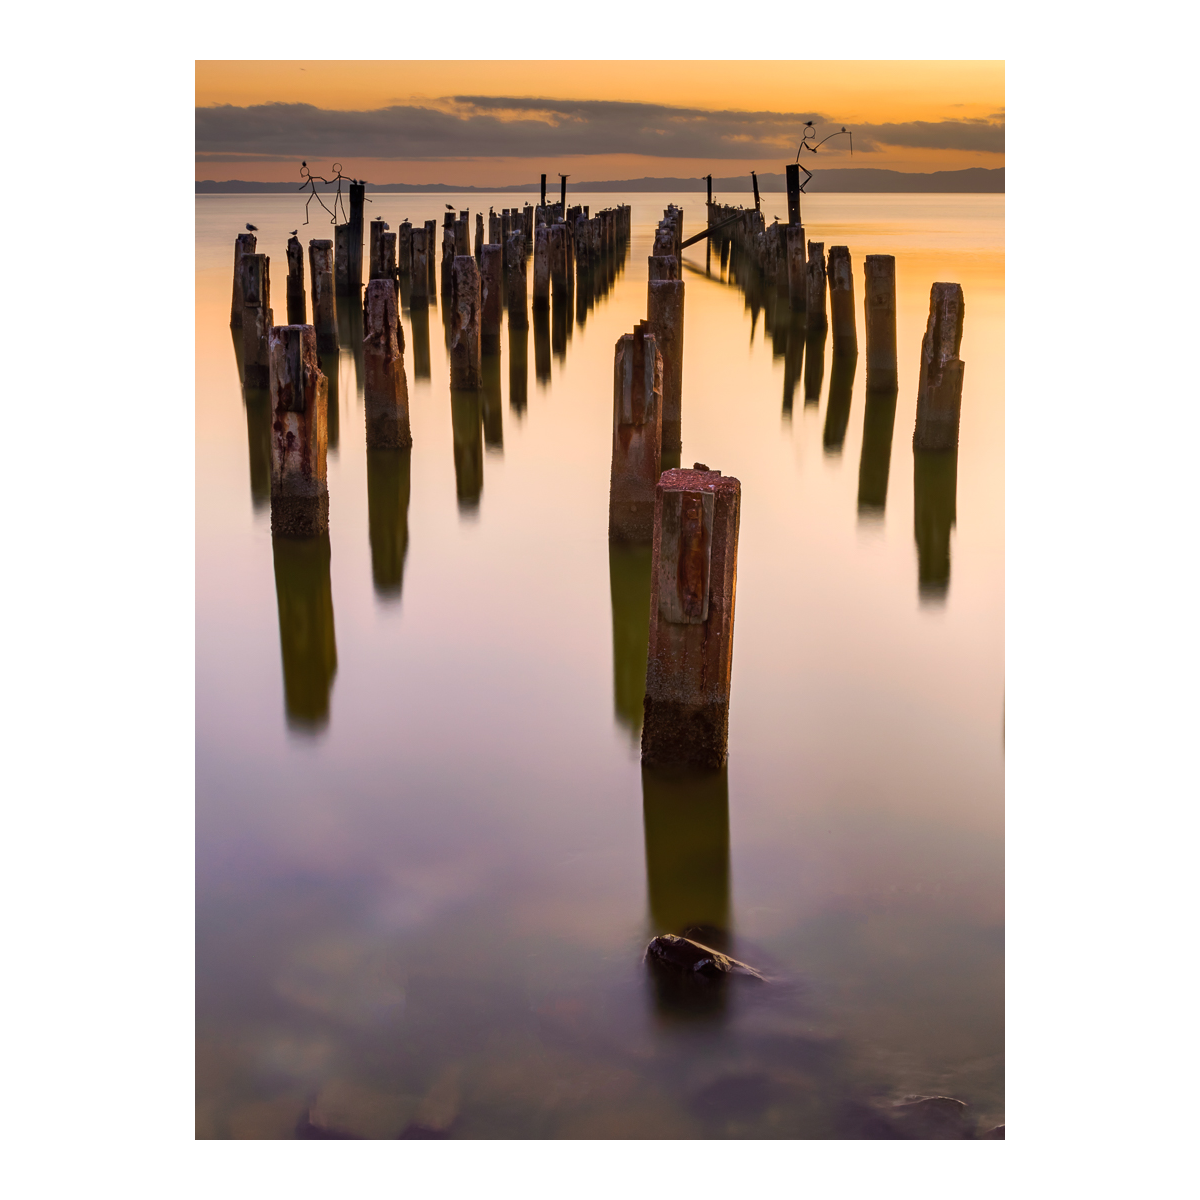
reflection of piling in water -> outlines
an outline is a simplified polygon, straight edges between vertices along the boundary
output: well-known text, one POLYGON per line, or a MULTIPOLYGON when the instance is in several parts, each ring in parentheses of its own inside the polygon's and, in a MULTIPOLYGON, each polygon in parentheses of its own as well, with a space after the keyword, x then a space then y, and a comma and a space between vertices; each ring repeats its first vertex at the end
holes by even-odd
POLYGON ((318 365, 327 380, 327 450, 337 450, 339 435, 340 409, 339 387, 340 375, 340 351, 335 347, 330 353, 318 354, 318 365))
POLYGON ((327 432, 327 380, 318 365, 314 330, 310 325, 273 327, 270 338, 271 475, 271 532, 278 537, 312 537, 328 532, 328 492, 326 478, 327 432))
POLYGON ((364 400, 365 388, 365 358, 363 316, 363 307, 356 296, 342 301, 337 306, 338 334, 340 348, 349 351, 354 362, 355 388, 356 399, 364 400))
POLYGON ((407 518, 410 494, 411 449, 367 449, 367 486, 369 539, 371 550, 373 583, 377 594, 388 599, 398 599, 401 593, 408 538, 407 518))
POLYGON ((231 319, 230 324, 232 328, 241 329, 243 324, 244 293, 243 288, 243 258, 256 252, 256 239, 253 233, 238 234, 235 240, 231 319))
POLYGON ((270 394, 267 389, 245 389, 244 396, 247 426, 249 457, 250 485, 252 506, 256 511, 270 503, 271 473, 271 415, 270 394))
POLYGON ((858 510, 860 514, 881 513, 885 510, 897 393, 894 388, 891 392, 868 391, 866 396, 858 492, 858 510))
POLYGON ((460 255, 453 258, 450 315, 450 371, 452 388, 476 388, 480 387, 481 331, 481 286, 478 266, 470 255, 460 255))
POLYGON ((476 389, 451 389, 451 408, 457 500, 460 511, 470 511, 478 508, 483 484, 483 459, 480 390, 476 389))
POLYGON ((304 282, 303 248, 297 236, 291 236, 287 244, 286 253, 288 269, 286 297, 287 311, 287 323, 291 325, 306 324, 306 300, 304 282))
POLYGON ((726 761, 737 547, 740 509, 740 481, 697 465, 696 469, 664 471, 657 486, 655 504, 651 610, 642 759, 647 765, 685 764, 714 770, 726 761))
POLYGON ((480 268, 481 286, 481 350, 484 355, 499 353, 502 312, 502 291, 503 281, 502 264, 503 254, 501 244, 481 244, 480 268))
POLYGON ((824 330, 827 326, 826 289, 826 270, 824 254, 824 243, 808 241, 807 284, 806 298, 808 327, 813 330, 819 329, 824 330))
POLYGON ((429 280, 426 232, 425 228, 414 228, 412 232, 412 261, 410 307, 413 312, 427 309, 429 280))
POLYGON ((403 449, 411 446, 408 394, 394 283, 391 278, 377 277, 367 285, 364 326, 366 444, 369 449, 403 449))
POLYGON ((551 376, 550 314, 548 310, 535 307, 533 311, 533 322, 535 361, 535 374, 539 383, 549 384, 551 376))
POLYGON ((337 350, 336 306, 333 279, 333 242, 328 239, 314 239, 309 242, 309 261, 312 284, 312 302, 313 322, 316 333, 318 354, 326 355, 337 350))
POLYGON ((246 388, 267 388, 269 384, 269 341, 273 320, 270 298, 269 257, 261 254, 243 255, 242 263, 243 317, 242 321, 243 353, 242 368, 246 388))
POLYGON ((509 328, 528 329, 528 309, 526 279, 526 263, 524 251, 525 242, 523 233, 517 231, 509 235, 507 246, 507 304, 509 328))
POLYGON ((483 354, 481 366, 481 414, 483 429, 484 443, 489 449, 500 450, 503 446, 503 422, 501 384, 501 366, 499 350, 493 354, 483 354))
POLYGON ((806 330, 806 322, 803 312, 789 312, 789 319, 787 327, 787 343, 784 357, 783 410, 784 414, 791 414, 796 387, 801 377, 806 330))
POLYGON ((660 470, 663 364, 647 322, 641 322, 632 333, 623 335, 616 343, 614 374, 614 429, 610 484, 609 540, 649 542, 653 535, 655 492, 660 470))
POLYGON ((764 305, 764 313, 766 329, 771 335, 773 358, 784 358, 786 354, 787 340, 792 314, 785 297, 780 297, 775 289, 768 289, 764 305))
POLYGON ((854 307, 852 266, 848 246, 832 246, 829 251, 828 266, 829 305, 831 317, 833 340, 833 351, 835 356, 857 356, 858 348, 854 307))
POLYGON ((890 255, 867 255, 864 260, 864 308, 866 347, 866 387, 869 392, 894 392, 897 387, 895 257, 890 255))
POLYGON ((617 721, 634 737, 640 739, 646 678, 652 549, 650 545, 610 541, 610 584, 613 626, 614 704, 617 721))
POLYGON ((431 363, 429 337, 429 317, 427 308, 414 306, 411 311, 410 318, 412 332, 414 377, 418 379, 431 379, 431 363))
POLYGON ((931 290, 929 318, 922 345, 916 421, 913 440, 914 450, 952 450, 957 449, 964 365, 959 357, 964 315, 964 300, 961 286, 955 283, 934 283, 931 290))
POLYGON ((272 537, 286 715, 290 727, 308 732, 316 732, 328 724, 330 691, 337 666, 336 646, 330 576, 330 543, 328 534, 309 538, 272 537))
POLYGON ((662 451, 677 451, 681 448, 682 374, 684 319, 684 282, 677 277, 670 279, 652 279, 648 281, 647 320, 663 362, 662 425, 662 451))
POLYGON ((818 404, 823 380, 825 345, 827 334, 826 328, 822 325, 814 329, 809 325, 806 332, 805 349, 806 360, 804 369, 805 391, 805 404, 818 404))
POLYGON ((568 338, 568 302, 566 298, 560 298, 556 296, 552 301, 551 320, 551 346, 554 354, 560 361, 565 361, 568 338))
POLYGON ((835 354, 833 359, 823 438, 823 447, 826 453, 841 454, 850 414, 853 382, 857 364, 857 357, 839 356, 835 354))
POLYGON ((524 412, 527 406, 528 390, 528 342, 529 334, 527 325, 519 327, 509 322, 509 379, 510 407, 519 414, 524 412))
POLYGON ((543 224, 535 229, 533 264, 533 292, 532 305, 535 313, 542 310, 548 310, 550 301, 550 268, 551 268, 549 227, 543 224))
POLYGON ((945 600, 950 580, 950 535, 956 520, 957 449, 937 451, 914 450, 914 531, 918 550, 919 594, 922 601, 937 603, 945 600))

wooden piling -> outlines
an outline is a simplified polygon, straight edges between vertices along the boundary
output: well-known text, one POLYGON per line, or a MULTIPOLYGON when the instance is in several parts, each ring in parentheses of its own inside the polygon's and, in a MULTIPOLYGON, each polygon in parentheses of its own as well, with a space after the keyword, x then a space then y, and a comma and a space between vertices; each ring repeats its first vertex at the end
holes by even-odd
POLYGON ((648 765, 689 765, 715 771, 726 763, 738 532, 740 512, 740 482, 696 463, 695 469, 663 471, 656 488, 652 561, 648 662, 642 738, 642 762, 648 765))
POLYGON ((385 277, 382 240, 387 227, 386 222, 381 219, 373 219, 369 224, 369 280, 385 277))
POLYGON ((526 278, 526 260, 524 252, 524 234, 517 230, 509 235, 506 273, 508 322, 510 329, 528 329, 528 308, 526 278))
POLYGON ((297 236, 291 236, 287 244, 286 253, 288 268, 286 301, 288 325, 306 325, 306 300, 304 284, 303 248, 297 236))
POLYGON ((476 213, 475 232, 474 255, 477 261, 482 263, 482 247, 484 244, 484 223, 482 211, 476 213))
POLYGON ((315 331, 309 324, 272 327, 269 340, 269 381, 272 418, 271 460, 271 531, 275 537, 314 537, 328 532, 328 493, 326 473, 327 437, 327 381, 318 364, 315 331))
POLYGON ((454 225, 455 237, 455 256, 473 256, 470 243, 469 212, 463 211, 454 225))
POLYGON ((502 259, 502 247, 497 244, 486 244, 481 247, 481 352, 486 355, 498 354, 500 350, 500 337, 502 313, 502 288, 503 284, 502 259))
POLYGON ((540 205, 544 209, 546 205, 546 174, 541 174, 540 205))
POLYGON ((351 247, 352 235, 350 223, 335 225, 334 235, 335 253, 335 291, 338 296, 348 296, 350 292, 351 266, 351 247))
POLYGON ((847 246, 832 246, 829 251, 828 264, 829 305, 832 327, 834 356, 857 356, 858 350, 854 305, 852 268, 849 250, 847 246))
POLYGON ((643 321, 629 334, 623 335, 616 343, 614 377, 614 428, 610 486, 609 539, 619 541, 649 542, 652 538, 656 487, 660 473, 661 447, 663 361, 647 323, 643 321))
POLYGON ((401 277, 406 278, 411 276, 412 268, 412 236, 413 228, 410 221, 406 220, 398 225, 397 236, 397 246, 398 270, 401 277))
POLYGON ((805 312, 807 308, 807 273, 805 251, 805 230, 801 224, 788 226, 786 251, 789 304, 792 312, 805 312))
POLYGON ((392 281, 395 287, 398 283, 398 275, 396 259, 397 235, 395 231, 384 231, 381 243, 381 252, 383 277, 392 281))
POLYGON ((368 283, 364 305, 364 326, 366 441, 367 449, 403 449, 411 446, 408 394, 403 352, 398 335, 398 316, 395 285, 390 279, 378 278, 368 283))
POLYGON ((477 389, 481 383, 480 363, 481 357, 481 288, 479 268, 472 256, 464 255, 453 258, 451 274, 450 320, 450 346, 451 388, 456 389, 477 389))
POLYGON ((568 289, 568 259, 567 226, 560 222, 549 226, 549 258, 553 297, 556 303, 565 302, 568 289))
POLYGON ((365 184, 355 181, 349 185, 350 213, 350 224, 349 286, 357 298, 362 285, 362 260, 364 225, 365 184))
POLYGON ((428 227, 415 227, 412 231, 412 274, 410 305, 411 310, 427 309, 429 280, 427 245, 428 227))
POLYGON ((807 283, 807 320, 809 329, 824 329, 828 326, 826 303, 826 270, 824 252, 824 243, 808 241, 807 283))
POLYGON ((268 387, 270 370, 269 337, 274 323, 270 300, 269 257, 261 254, 243 255, 242 264, 243 317, 242 324, 243 350, 243 379, 247 389, 268 387))
POLYGON ((897 386, 895 259, 892 255, 867 255, 864 261, 864 309, 866 344, 866 387, 868 391, 893 392, 897 386))
POLYGON ((678 261, 673 255, 653 255, 648 258, 648 280, 669 280, 678 279, 678 261))
POLYGON ((427 280, 426 291, 427 297, 431 297, 436 305, 437 265, 437 223, 434 218, 424 223, 426 235, 425 243, 427 280))
POLYGON ((786 164, 786 183, 788 210, 788 226, 797 226, 801 224, 800 195, 800 168, 798 164, 786 164))
POLYGON ((681 413, 684 318, 684 281, 677 279, 652 279, 648 281, 647 319, 658 350, 663 359, 662 446, 663 453, 681 450, 681 413))
POLYGON ((964 300, 961 286, 956 283, 934 283, 931 289, 930 308, 926 331, 922 343, 916 422, 913 440, 913 450, 944 451, 957 450, 964 365, 959 355, 964 319, 964 300))
POLYGON ((535 311, 548 310, 550 303, 550 228, 544 224, 536 226, 533 262, 533 293, 532 304, 535 311))
POLYGON ((753 193, 754 197, 755 211, 760 211, 760 198, 757 178, 756 173, 751 171, 753 193))
POLYGON ((243 274, 242 261, 245 256, 256 253, 256 239, 253 233, 238 234, 235 240, 233 285, 230 328, 242 329, 244 301, 242 286, 243 282, 243 274))
POLYGON ((318 354, 322 355, 336 353, 338 349, 335 299, 333 279, 333 242, 329 239, 314 239, 309 242, 309 263, 312 282, 312 311, 318 354))

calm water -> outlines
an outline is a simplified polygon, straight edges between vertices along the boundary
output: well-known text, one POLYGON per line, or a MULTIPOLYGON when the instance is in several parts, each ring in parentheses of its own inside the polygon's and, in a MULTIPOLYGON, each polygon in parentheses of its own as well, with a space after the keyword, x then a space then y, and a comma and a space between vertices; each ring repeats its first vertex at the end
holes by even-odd
MULTIPOLYGON (((647 631, 649 552, 610 552, 607 531, 614 342, 645 316, 647 255, 665 204, 683 203, 686 237, 703 227, 702 197, 634 195, 630 253, 611 290, 542 349, 530 328, 522 397, 508 338, 478 405, 451 404, 440 298, 425 328, 403 315, 414 447, 409 457, 367 459, 360 373, 347 342, 330 395, 330 550, 271 543, 261 412, 243 401, 229 323, 233 237, 251 220, 272 263, 276 320, 283 321, 286 235, 303 220, 303 196, 197 197, 197 1134, 203 1138, 448 1136, 458 1138, 872 1137, 874 1109, 909 1094, 960 1097, 984 1129, 1003 1120, 1003 196, 818 195, 804 200, 808 237, 851 247, 861 346, 863 254, 896 254, 900 385, 890 446, 888 406, 865 406, 861 356, 847 406, 829 359, 789 352, 786 315, 754 310, 698 244, 686 251, 683 454, 743 481, 728 771, 710 779, 642 779, 637 739, 647 631), (957 463, 915 472, 911 446, 919 351, 932 281, 961 282, 966 300, 961 438, 957 463), (771 978, 691 998, 659 990, 640 958, 651 935, 695 925, 771 978)), ((512 196, 376 196, 366 215, 419 222, 454 207, 500 211, 512 196)), ((316 212, 301 238, 333 236, 316 212)), ((786 216, 785 197, 766 195, 764 214, 786 216)), ((578 196, 595 211, 622 198, 578 196)))

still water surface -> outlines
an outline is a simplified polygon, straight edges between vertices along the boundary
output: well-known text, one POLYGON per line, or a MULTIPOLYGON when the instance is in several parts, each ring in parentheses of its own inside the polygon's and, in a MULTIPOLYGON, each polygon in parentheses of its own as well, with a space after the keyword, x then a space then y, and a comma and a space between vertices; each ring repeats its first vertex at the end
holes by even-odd
MULTIPOLYGON (((446 1136, 456 1138, 832 1138, 880 1136, 874 1110, 910 1094, 960 1097, 983 1130, 1003 1120, 1003 196, 820 195, 804 199, 808 237, 851 248, 861 346, 863 254, 896 255, 900 389, 894 407, 865 404, 862 356, 847 399, 828 356, 803 356, 785 315, 753 308, 699 244, 685 251, 683 465, 701 461, 743 481, 728 769, 712 778, 643 778, 637 746, 649 595, 649 551, 610 551, 607 534, 614 342, 645 316, 647 256, 665 204, 683 203, 686 237, 703 227, 700 196, 633 196, 630 252, 611 289, 543 346, 531 326, 524 365, 507 332, 476 409, 451 400, 441 298, 424 323, 403 312, 414 448, 404 457, 367 456, 361 380, 348 320, 330 403, 329 548, 272 544, 261 412, 243 399, 229 323, 233 237, 250 221, 272 263, 276 320, 283 321, 286 235, 303 220, 303 196, 197 197, 197 1136, 207 1138, 446 1136), (957 464, 915 473, 911 447, 920 345, 933 281, 960 282, 966 299, 961 437, 957 464), (699 1003, 658 988, 640 958, 651 935, 694 926, 771 979, 712 991, 699 1003)), ((500 211, 513 196, 375 196, 366 216, 419 222, 454 207, 500 211)), ((786 197, 765 195, 764 213, 786 215, 786 197)), ((301 238, 333 236, 315 215, 301 238)), ((578 195, 594 212, 619 198, 578 195)))

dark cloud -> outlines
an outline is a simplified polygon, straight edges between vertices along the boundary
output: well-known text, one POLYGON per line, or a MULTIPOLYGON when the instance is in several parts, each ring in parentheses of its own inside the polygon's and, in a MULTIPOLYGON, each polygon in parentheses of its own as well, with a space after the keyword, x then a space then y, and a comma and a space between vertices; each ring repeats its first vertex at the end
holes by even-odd
MULTIPOLYGON (((805 121, 815 121, 821 137, 840 127, 840 122, 817 113, 716 111, 633 102, 552 100, 532 98, 457 96, 448 100, 449 111, 410 104, 367 111, 328 110, 305 104, 223 105, 196 109, 196 150, 201 157, 230 154, 275 158, 304 157, 319 161, 341 157, 450 161, 469 158, 635 154, 661 158, 740 159, 794 157, 805 121)), ((882 145, 939 149, 1003 151, 1003 126, 971 120, 853 126, 856 150, 871 151, 882 145)), ((848 143, 839 138, 821 151, 845 153, 848 143)))

